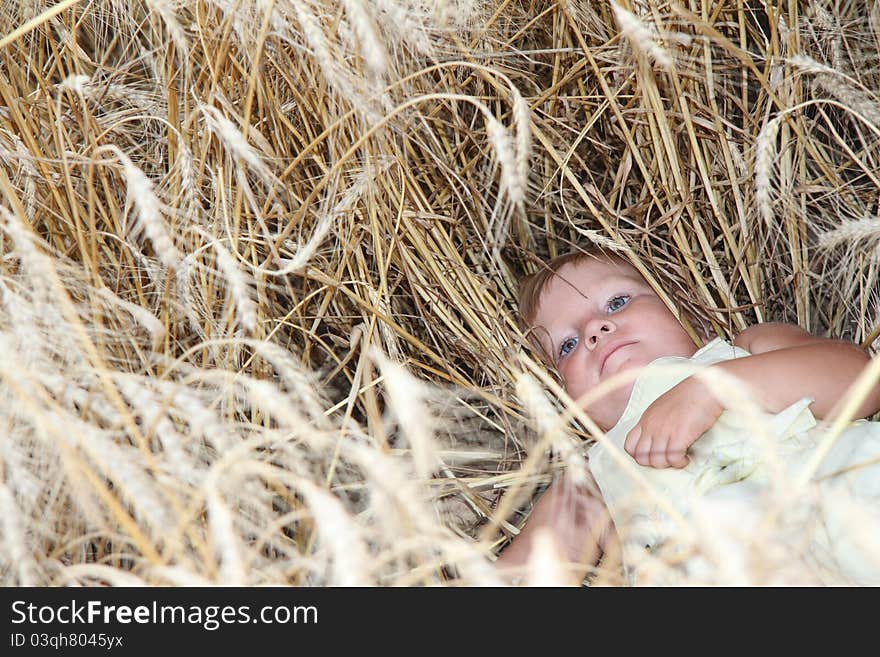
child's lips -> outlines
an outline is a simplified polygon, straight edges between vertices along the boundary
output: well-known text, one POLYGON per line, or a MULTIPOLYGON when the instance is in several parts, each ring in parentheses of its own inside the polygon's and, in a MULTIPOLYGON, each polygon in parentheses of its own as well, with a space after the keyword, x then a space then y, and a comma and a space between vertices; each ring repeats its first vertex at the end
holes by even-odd
POLYGON ((635 343, 635 341, 628 341, 624 340, 616 343, 612 343, 607 351, 602 358, 600 365, 600 374, 604 373, 604 368, 607 361, 615 352, 624 347, 635 343))

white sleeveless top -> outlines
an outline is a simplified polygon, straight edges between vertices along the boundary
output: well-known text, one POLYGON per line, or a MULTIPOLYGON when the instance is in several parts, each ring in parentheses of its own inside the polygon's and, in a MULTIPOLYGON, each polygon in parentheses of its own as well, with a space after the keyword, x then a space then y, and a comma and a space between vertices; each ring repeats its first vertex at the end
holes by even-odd
POLYGON ((722 388, 719 397, 727 408, 716 422, 688 451, 690 462, 684 469, 643 467, 622 450, 627 434, 654 400, 689 376, 717 362, 751 355, 718 337, 689 357, 662 357, 645 366, 634 383, 629 401, 618 423, 588 451, 590 467, 621 540, 625 573, 630 584, 880 584, 880 423, 858 420, 845 429, 806 486, 796 486, 825 434, 808 408, 813 399, 805 397, 775 415, 740 406, 735 388, 722 388))

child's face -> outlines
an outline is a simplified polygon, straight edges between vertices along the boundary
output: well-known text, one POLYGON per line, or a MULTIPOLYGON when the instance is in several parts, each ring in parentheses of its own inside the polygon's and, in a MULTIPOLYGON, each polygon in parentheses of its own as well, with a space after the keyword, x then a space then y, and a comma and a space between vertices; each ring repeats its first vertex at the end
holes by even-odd
MULTIPOLYGON (((696 350, 694 342, 650 286, 630 264, 614 260, 610 262, 589 258, 575 263, 565 264, 547 283, 541 294, 533 325, 548 354, 555 360, 556 366, 564 381, 566 391, 575 399, 615 373, 646 365, 661 356, 692 356, 696 350)), ((633 386, 632 381, 584 407, 598 425, 607 431, 618 422, 629 399, 633 386)))

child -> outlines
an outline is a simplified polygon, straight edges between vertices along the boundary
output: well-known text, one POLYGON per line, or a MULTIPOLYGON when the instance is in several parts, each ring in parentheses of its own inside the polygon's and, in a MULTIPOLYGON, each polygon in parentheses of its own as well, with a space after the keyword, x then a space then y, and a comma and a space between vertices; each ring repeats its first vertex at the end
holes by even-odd
MULTIPOLYGON (((559 258, 521 283, 520 311, 541 354, 560 374, 567 392, 575 401, 599 384, 624 371, 641 368, 637 378, 594 401, 581 400, 582 407, 608 437, 591 448, 588 462, 603 499, 558 480, 539 500, 523 530, 497 561, 505 571, 527 564, 538 531, 552 536, 563 560, 581 565, 580 577, 619 539, 628 580, 655 583, 693 582, 695 577, 716 583, 703 556, 691 554, 675 537, 683 530, 682 519, 699 520, 697 500, 712 500, 710 524, 720 522, 722 513, 733 513, 739 529, 756 530, 770 493, 782 494, 771 478, 774 457, 748 441, 750 417, 728 411, 701 376, 691 376, 706 367, 743 383, 763 409, 763 446, 773 445, 791 482, 808 467, 820 444, 814 419, 832 416, 840 400, 871 359, 853 343, 815 337, 795 326, 776 323, 755 325, 738 334, 731 345, 718 337, 698 347, 656 293, 630 264, 615 256, 576 252, 559 258), (675 572, 659 568, 658 562, 677 560, 683 565, 675 572), (614 444, 630 455, 635 462, 614 458, 614 444), (638 569, 649 571, 652 565, 655 576, 639 579, 638 569)), ((840 495, 836 472, 880 455, 880 423, 858 422, 837 440, 816 476, 828 475, 820 496, 799 495, 815 504, 788 523, 795 541, 800 531, 809 545, 804 551, 835 563, 834 573, 817 575, 815 580, 845 583, 880 583, 880 564, 864 563, 873 557, 855 556, 864 541, 847 536, 847 525, 822 500, 840 495)), ((857 468, 846 476, 845 489, 868 501, 868 513, 880 506, 880 474, 857 468)), ((857 410, 856 417, 865 418, 880 410, 880 386, 875 386, 857 410)))

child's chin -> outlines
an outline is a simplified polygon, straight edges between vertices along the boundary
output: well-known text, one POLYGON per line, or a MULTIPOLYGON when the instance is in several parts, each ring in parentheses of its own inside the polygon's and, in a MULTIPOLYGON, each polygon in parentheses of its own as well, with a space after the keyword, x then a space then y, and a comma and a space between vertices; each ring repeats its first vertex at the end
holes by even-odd
POLYGON ((632 392, 633 382, 629 382, 624 385, 616 389, 606 397, 593 404, 592 407, 584 406, 583 409, 590 417, 602 430, 606 432, 616 425, 620 419, 627 405, 632 392))
POLYGON ((612 368, 607 368, 603 374, 606 379, 626 371, 638 368, 644 367, 644 363, 640 362, 640 360, 636 358, 628 358, 612 368))

